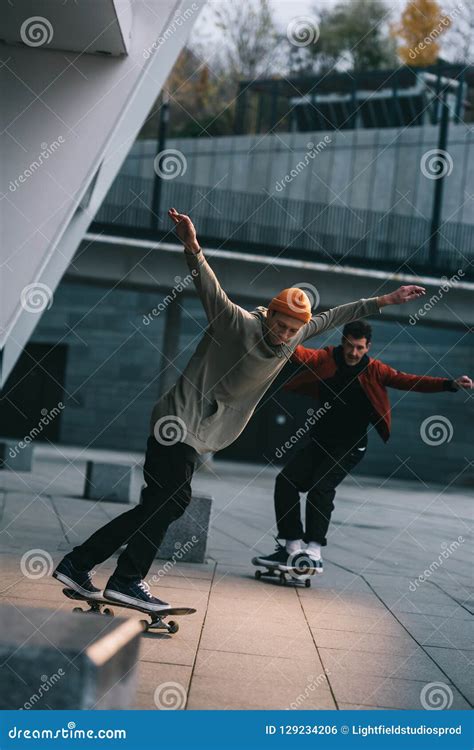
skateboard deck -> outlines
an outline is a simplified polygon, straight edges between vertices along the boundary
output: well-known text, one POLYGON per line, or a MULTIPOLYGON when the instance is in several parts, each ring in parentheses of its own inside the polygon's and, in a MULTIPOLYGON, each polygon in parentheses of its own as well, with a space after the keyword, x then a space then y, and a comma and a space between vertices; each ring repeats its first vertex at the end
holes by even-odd
POLYGON ((296 569, 288 570, 283 570, 279 564, 264 564, 258 561, 257 558, 253 558, 251 563, 259 568, 255 571, 254 575, 256 579, 278 577, 280 584, 284 585, 287 583, 302 584, 307 588, 311 587, 311 578, 315 572, 314 570, 310 571, 300 572, 296 569))
POLYGON ((195 613, 196 609, 188 607, 168 607, 156 612, 152 612, 144 608, 110 600, 102 597, 99 599, 91 599, 69 588, 63 588, 63 594, 70 600, 83 602, 90 606, 88 610, 81 607, 75 607, 72 612, 77 612, 94 613, 109 616, 114 616, 114 612, 113 608, 117 607, 136 611, 146 615, 151 619, 141 621, 144 631, 152 630, 163 630, 171 634, 178 632, 179 628, 179 624, 172 620, 166 623, 165 618, 172 616, 180 616, 189 615, 195 613))

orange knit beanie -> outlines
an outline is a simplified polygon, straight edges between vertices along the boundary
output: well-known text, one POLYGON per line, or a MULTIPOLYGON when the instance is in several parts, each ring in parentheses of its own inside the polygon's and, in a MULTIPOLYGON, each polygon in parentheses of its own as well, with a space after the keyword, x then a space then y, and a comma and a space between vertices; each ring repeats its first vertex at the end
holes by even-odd
POLYGON ((284 289, 270 301, 268 309, 283 313, 306 323, 312 318, 311 304, 309 299, 305 292, 298 288, 292 288, 284 289))

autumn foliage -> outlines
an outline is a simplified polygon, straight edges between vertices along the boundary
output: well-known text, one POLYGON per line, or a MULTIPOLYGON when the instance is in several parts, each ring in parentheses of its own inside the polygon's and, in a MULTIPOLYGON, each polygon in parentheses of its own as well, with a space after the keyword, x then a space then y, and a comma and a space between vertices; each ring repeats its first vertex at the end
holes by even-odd
POLYGON ((451 25, 451 20, 449 16, 443 13, 436 0, 409 0, 401 16, 399 23, 393 26, 391 30, 392 35, 400 41, 397 52, 400 58, 406 64, 417 66, 428 66, 433 64, 437 61, 440 49, 439 38, 451 25))

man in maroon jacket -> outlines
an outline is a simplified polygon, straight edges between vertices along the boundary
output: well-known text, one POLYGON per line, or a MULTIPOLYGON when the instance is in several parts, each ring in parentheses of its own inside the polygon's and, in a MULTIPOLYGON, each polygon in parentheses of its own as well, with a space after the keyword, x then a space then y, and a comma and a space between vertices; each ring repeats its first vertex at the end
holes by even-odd
POLYGON ((374 426, 385 443, 390 437, 391 413, 386 387, 428 393, 473 388, 473 382, 466 374, 454 380, 408 374, 398 371, 381 361, 368 356, 371 343, 371 326, 366 321, 358 320, 344 325, 341 344, 320 349, 310 349, 299 345, 290 360, 305 366, 304 372, 295 377, 286 384, 285 389, 318 398, 322 406, 318 411, 318 419, 311 431, 309 443, 295 452, 276 478, 274 499, 279 539, 285 540, 285 545, 278 543, 276 553, 252 559, 256 565, 278 564, 281 570, 298 568, 297 559, 313 566, 316 572, 324 571, 320 548, 327 544, 326 536, 334 504, 335 489, 345 477, 364 457, 367 446, 367 429, 370 423, 374 426), (307 493, 304 532, 301 521, 300 492, 307 493))

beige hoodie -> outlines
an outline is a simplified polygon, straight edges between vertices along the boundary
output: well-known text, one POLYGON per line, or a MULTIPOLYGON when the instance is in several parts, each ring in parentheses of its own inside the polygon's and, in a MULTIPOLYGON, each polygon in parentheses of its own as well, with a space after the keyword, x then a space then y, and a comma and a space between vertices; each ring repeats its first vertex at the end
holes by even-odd
POLYGON ((164 430, 167 422, 177 424, 177 432, 183 442, 195 448, 200 453, 220 450, 232 443, 241 433, 252 415, 257 404, 291 356, 296 346, 315 335, 358 318, 379 313, 377 298, 364 299, 337 307, 316 315, 286 344, 271 346, 264 338, 267 308, 259 307, 250 313, 228 299, 201 251, 196 254, 185 253, 189 269, 194 272, 194 282, 208 319, 209 325, 184 371, 173 386, 165 393, 153 407, 149 430, 162 444, 166 442, 156 424, 160 418, 164 430))

